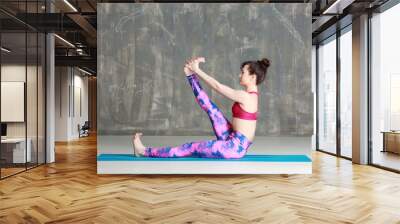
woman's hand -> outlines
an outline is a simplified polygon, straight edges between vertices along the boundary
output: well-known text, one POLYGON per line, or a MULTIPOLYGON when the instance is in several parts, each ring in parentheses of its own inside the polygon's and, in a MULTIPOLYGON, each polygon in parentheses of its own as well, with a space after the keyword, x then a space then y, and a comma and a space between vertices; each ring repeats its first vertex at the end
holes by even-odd
POLYGON ((197 58, 193 58, 186 63, 185 67, 187 66, 192 72, 196 73, 200 70, 199 65, 200 62, 205 62, 205 58, 203 57, 195 57, 197 58))
POLYGON ((186 76, 191 76, 189 75, 196 73, 194 72, 193 72, 187 62, 184 67, 184 72, 186 76))

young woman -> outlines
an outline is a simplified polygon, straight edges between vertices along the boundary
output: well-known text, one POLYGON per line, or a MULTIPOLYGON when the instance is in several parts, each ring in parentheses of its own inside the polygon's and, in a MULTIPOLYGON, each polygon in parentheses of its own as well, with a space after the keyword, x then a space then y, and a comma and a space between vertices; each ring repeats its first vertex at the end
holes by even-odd
POLYGON ((235 90, 219 82, 215 79, 207 74, 199 68, 199 62, 205 62, 204 56, 188 60, 184 67, 184 72, 195 96, 196 101, 204 111, 208 114, 217 139, 211 140, 190 142, 182 145, 173 147, 169 146, 163 147, 147 147, 143 145, 140 139, 141 133, 137 133, 132 137, 136 156, 155 157, 194 157, 217 158, 227 159, 232 158, 242 158, 246 153, 252 143, 255 136, 258 103, 258 90, 257 85, 261 83, 265 78, 270 63, 268 59, 264 58, 259 61, 246 61, 241 64, 240 83, 246 90, 235 90), (208 85, 219 93, 235 102, 232 107, 232 112, 233 116, 232 123, 226 118, 220 110, 209 98, 200 85, 198 77, 204 80, 208 85))

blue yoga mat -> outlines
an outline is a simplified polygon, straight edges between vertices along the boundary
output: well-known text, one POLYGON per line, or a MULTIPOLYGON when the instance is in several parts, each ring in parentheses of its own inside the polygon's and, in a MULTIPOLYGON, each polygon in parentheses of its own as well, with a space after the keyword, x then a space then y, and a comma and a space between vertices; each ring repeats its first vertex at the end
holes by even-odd
POLYGON ((188 157, 177 157, 169 158, 147 157, 137 157, 133 155, 125 154, 101 154, 97 156, 97 161, 167 161, 198 161, 196 162, 205 161, 214 161, 233 162, 231 161, 240 162, 298 162, 311 162, 311 160, 308 156, 304 155, 246 155, 242 158, 238 159, 216 159, 210 158, 188 157))

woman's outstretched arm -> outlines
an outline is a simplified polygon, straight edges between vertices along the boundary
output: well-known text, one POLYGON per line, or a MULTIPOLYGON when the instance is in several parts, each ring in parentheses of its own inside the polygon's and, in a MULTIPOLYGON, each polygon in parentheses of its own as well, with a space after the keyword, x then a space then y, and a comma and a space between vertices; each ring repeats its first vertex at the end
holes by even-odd
POLYGON ((244 90, 240 90, 234 89, 226 85, 221 83, 200 69, 198 69, 194 72, 197 74, 212 88, 219 93, 232 100, 241 103, 243 103, 250 98, 247 97, 249 96, 244 90))
POLYGON ((205 59, 202 57, 201 57, 193 59, 186 63, 187 64, 193 72, 199 75, 208 85, 219 93, 232 100, 240 103, 244 103, 247 99, 248 100, 249 96, 245 91, 241 90, 237 90, 230 87, 221 83, 214 78, 209 75, 199 68, 199 63, 201 62, 205 62, 205 59))

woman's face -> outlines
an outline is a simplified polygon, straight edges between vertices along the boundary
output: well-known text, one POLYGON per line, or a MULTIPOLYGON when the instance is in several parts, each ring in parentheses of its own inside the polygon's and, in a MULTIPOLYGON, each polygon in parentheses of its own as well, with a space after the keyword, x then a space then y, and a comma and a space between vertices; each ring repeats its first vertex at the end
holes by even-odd
POLYGON ((240 74, 240 85, 245 86, 253 84, 257 83, 256 82, 256 77, 255 75, 251 75, 248 70, 248 64, 246 64, 242 69, 242 70, 240 74))

